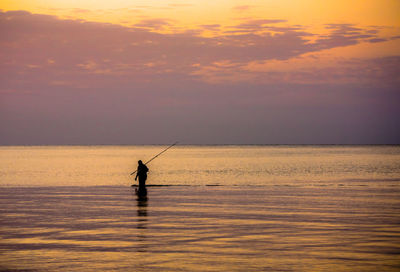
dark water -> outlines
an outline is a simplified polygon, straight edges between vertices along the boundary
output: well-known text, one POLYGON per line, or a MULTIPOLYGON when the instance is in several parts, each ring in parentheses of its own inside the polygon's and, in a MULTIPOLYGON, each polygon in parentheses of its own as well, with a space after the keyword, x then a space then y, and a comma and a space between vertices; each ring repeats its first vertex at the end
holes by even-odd
POLYGON ((2 270, 27 271, 398 271, 400 267, 400 209, 399 188, 370 188, 363 186, 345 187, 253 186, 185 186, 149 187, 147 198, 137 197, 132 188, 115 186, 93 187, 10 187, 1 189, 0 230, 0 257, 2 270))

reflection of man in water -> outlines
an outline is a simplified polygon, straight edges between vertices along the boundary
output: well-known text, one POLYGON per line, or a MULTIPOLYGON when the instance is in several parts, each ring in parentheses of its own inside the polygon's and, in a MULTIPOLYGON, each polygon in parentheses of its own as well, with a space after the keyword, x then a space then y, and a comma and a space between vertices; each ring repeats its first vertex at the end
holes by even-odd
MULTIPOLYGON (((147 210, 148 206, 148 198, 146 193, 142 191, 138 190, 140 191, 137 191, 137 218, 136 216, 137 223, 137 227, 136 225, 137 230, 136 232, 138 245, 137 250, 137 252, 141 252, 146 253, 149 251, 148 234, 147 227, 148 229, 148 220, 147 216, 148 216, 147 210)), ((139 267, 138 268, 140 271, 139 267)))
POLYGON ((135 179, 136 181, 139 176, 139 191, 146 191, 145 184, 147 177, 147 173, 149 170, 145 164, 144 165, 140 159, 138 162, 138 164, 137 173, 135 179))

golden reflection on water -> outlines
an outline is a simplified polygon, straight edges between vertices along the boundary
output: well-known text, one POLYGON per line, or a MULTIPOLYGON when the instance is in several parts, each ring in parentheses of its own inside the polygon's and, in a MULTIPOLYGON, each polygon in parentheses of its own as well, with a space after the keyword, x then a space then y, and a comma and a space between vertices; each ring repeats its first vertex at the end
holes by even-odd
POLYGON ((138 196, 131 187, 106 186, 102 187, 34 187, 30 188, 4 187, 0 192, 0 270, 67 271, 288 271, 398 271, 400 267, 398 256, 400 249, 400 187, 385 187, 381 186, 271 186, 255 187, 237 186, 149 187, 147 196, 138 196))
MULTIPOLYGON (((370 183, 371 180, 385 180, 387 185, 392 179, 391 185, 397 186, 400 175, 400 146, 175 146, 149 165, 150 170, 148 184, 179 185, 239 185, 244 186, 253 185, 326 186, 346 186, 355 184, 373 186, 380 186, 380 182, 370 183)), ((147 160, 164 148, 163 146, 18 146, 0 147, 0 175, 2 179, 1 185, 16 186, 83 186, 116 185, 127 186, 134 182, 129 173, 136 169, 138 159, 147 160)))

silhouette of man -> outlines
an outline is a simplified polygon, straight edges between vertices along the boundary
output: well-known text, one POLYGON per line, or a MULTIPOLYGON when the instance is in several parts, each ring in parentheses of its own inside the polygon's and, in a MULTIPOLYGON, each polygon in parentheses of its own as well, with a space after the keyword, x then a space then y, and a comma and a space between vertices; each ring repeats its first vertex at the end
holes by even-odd
POLYGON ((137 173, 135 178, 135 182, 139 177, 139 191, 144 190, 146 190, 145 185, 145 184, 147 177, 147 173, 149 170, 145 164, 144 165, 140 159, 138 162, 138 164, 137 173))

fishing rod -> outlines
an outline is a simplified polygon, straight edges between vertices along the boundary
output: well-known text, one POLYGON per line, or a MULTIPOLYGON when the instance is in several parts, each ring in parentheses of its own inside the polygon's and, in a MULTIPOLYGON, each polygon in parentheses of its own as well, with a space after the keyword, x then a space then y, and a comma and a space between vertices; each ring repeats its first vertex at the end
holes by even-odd
MULTIPOLYGON (((174 146, 178 143, 178 141, 174 143, 165 149, 161 152, 156 155, 145 163, 143 164, 147 164, 149 163, 160 155, 165 152, 170 148, 174 146)), ((136 170, 129 175, 132 175, 134 174, 138 171, 136 170)))

